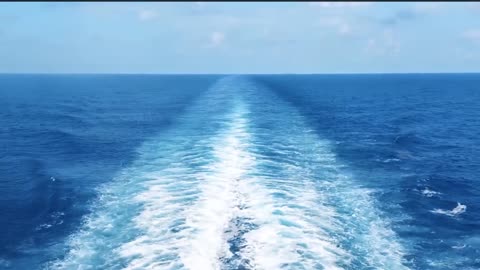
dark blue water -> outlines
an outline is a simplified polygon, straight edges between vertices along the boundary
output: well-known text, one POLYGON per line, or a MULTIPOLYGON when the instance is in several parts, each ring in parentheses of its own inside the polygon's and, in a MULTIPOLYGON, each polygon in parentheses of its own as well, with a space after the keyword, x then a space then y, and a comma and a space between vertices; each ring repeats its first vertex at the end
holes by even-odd
POLYGON ((478 179, 480 168, 480 74, 380 74, 376 75, 257 75, 242 76, 132 75, 0 75, 0 269, 356 269, 480 269, 480 189, 478 179))

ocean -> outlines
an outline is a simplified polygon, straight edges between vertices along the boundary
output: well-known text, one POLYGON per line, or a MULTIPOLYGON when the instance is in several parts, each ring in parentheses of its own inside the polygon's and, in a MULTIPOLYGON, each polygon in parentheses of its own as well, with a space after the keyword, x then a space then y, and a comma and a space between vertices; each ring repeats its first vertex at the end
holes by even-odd
POLYGON ((221 75, 3 75, 0 80, 0 269, 370 269, 480 269, 480 74, 221 75))

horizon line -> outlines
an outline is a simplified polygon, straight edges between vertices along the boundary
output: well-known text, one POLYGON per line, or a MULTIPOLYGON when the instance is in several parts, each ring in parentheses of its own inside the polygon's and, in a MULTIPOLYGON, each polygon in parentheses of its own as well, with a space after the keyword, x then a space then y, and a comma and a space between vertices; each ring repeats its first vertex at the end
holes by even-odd
POLYGON ((0 75, 216 75, 220 76, 237 75, 392 75, 399 74, 397 75, 428 74, 480 74, 480 71, 468 71, 464 72, 352 72, 316 73, 129 73, 100 72, 96 73, 84 72, 0 72, 0 75))

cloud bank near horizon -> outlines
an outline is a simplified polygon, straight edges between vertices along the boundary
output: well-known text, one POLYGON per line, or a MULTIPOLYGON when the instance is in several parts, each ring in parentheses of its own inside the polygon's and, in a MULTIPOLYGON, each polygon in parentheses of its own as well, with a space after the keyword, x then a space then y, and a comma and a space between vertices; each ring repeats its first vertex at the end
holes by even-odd
POLYGON ((401 3, 375 2, 334 2, 224 3, 218 2, 152 3, 114 2, 38 3, 0 3, 0 72, 9 73, 202 73, 334 73, 403 72, 479 72, 480 68, 480 8, 476 3, 420 2, 401 3))

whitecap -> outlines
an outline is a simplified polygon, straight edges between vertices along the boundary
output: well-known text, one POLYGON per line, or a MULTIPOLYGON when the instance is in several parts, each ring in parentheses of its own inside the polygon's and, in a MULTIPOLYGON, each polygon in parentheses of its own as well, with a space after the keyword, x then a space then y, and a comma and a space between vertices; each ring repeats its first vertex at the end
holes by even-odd
POLYGON ((466 247, 466 244, 460 245, 461 244, 453 246, 451 247, 454 249, 462 249, 466 247))
POLYGON ((442 194, 439 192, 428 189, 428 187, 425 188, 425 189, 421 191, 422 195, 426 196, 427 197, 431 197, 442 194))
POLYGON ((465 212, 466 212, 467 206, 457 202, 457 206, 451 210, 437 209, 431 210, 430 212, 437 214, 441 214, 449 216, 457 216, 465 212))

